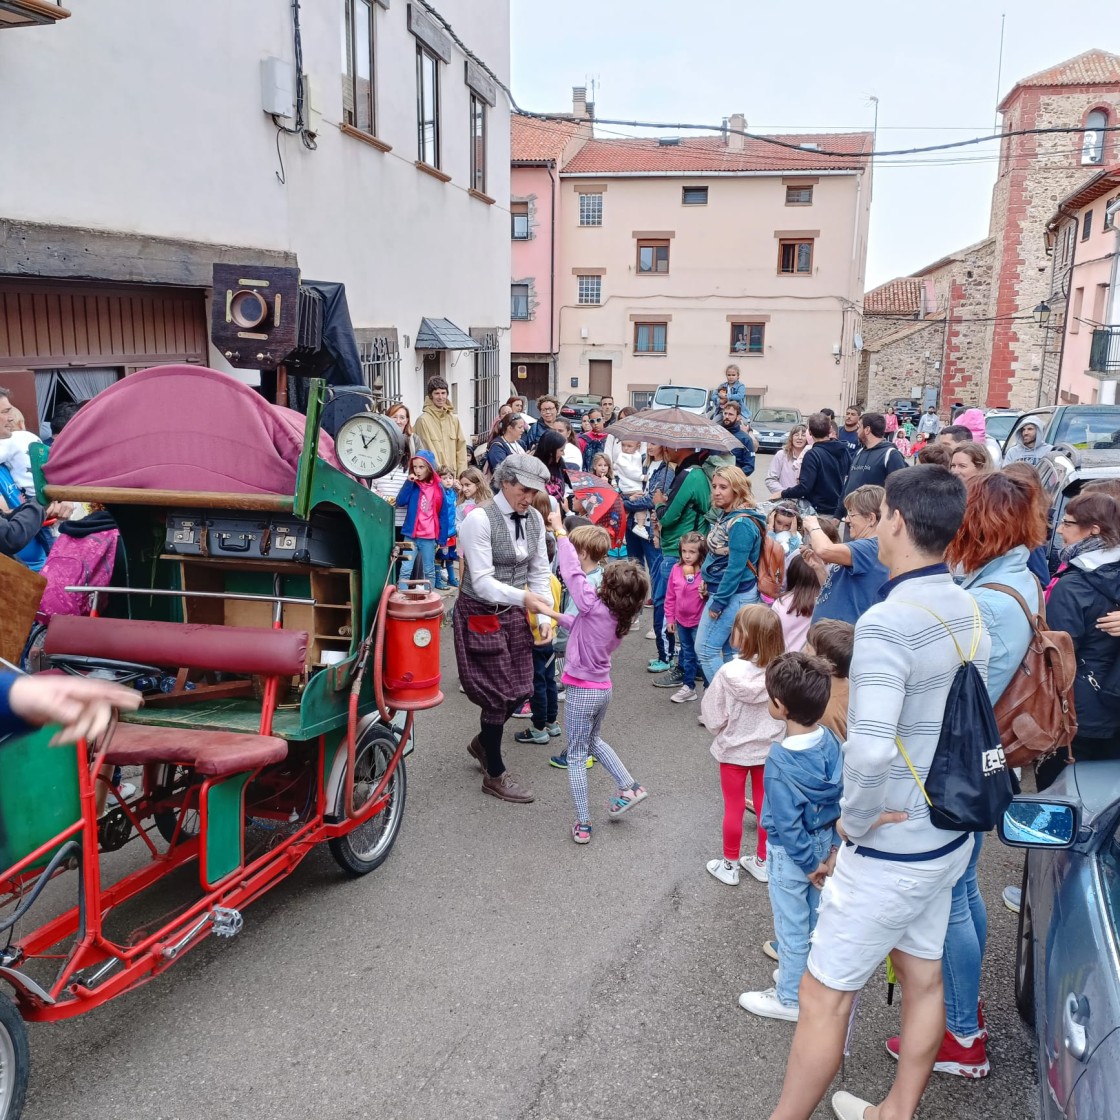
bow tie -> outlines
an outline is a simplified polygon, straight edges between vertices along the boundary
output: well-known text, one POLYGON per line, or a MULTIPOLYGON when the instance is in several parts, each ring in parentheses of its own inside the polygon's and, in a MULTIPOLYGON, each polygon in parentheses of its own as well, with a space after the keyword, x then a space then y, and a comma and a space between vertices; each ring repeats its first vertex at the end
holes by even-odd
POLYGON ((524 521, 528 518, 528 513, 523 513, 511 512, 510 517, 514 525, 514 535, 515 539, 525 539, 524 526, 524 521))

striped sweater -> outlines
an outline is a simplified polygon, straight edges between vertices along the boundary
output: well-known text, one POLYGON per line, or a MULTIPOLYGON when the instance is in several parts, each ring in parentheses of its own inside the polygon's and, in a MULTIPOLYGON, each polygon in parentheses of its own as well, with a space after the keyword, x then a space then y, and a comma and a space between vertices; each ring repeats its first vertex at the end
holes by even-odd
POLYGON ((848 737, 844 747, 844 792, 841 825, 851 840, 882 850, 901 853, 927 852, 941 847, 960 834, 936 829, 931 823, 926 802, 894 741, 900 737, 918 774, 925 780, 939 739, 947 696, 961 661, 949 629, 967 658, 977 626, 981 636, 974 660, 985 680, 992 641, 977 618, 971 595, 957 587, 943 564, 908 573, 885 585, 886 599, 870 608, 857 623, 851 668, 848 737), (878 815, 887 810, 907 810, 908 821, 874 828, 878 815))

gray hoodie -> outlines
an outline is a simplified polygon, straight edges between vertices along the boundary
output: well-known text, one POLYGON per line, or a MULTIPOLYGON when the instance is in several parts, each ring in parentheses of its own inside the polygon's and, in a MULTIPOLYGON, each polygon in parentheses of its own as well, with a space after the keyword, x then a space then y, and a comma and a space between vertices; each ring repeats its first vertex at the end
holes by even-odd
POLYGON ((1030 465, 1034 466, 1048 453, 1052 450, 1052 446, 1044 441, 1041 427, 1034 425, 1037 433, 1034 445, 1029 447, 1023 442, 1022 435, 1023 426, 1014 433, 1014 437, 1004 459, 1005 464, 1016 462, 1024 462, 1030 465))

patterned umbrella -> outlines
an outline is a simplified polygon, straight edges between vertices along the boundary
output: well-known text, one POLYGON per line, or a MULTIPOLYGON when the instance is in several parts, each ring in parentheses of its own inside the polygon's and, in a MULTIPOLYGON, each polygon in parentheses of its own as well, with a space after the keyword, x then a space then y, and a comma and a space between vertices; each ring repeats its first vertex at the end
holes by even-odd
POLYGON ((580 471, 568 471, 572 488, 573 500, 573 511, 578 513, 577 505, 582 505, 585 515, 594 523, 606 528, 611 537, 612 548, 620 548, 625 539, 626 517, 621 496, 612 486, 603 479, 588 472, 580 471))
POLYGON ((616 439, 637 441, 675 449, 700 448, 732 452, 742 446, 732 433, 705 417, 676 408, 644 410, 613 423, 609 431, 616 439))

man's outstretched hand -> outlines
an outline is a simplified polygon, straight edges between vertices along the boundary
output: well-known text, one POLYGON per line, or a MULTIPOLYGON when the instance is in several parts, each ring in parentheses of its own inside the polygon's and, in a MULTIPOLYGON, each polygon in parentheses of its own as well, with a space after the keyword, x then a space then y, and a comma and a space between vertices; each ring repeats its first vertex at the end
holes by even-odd
POLYGON ((62 729, 51 741, 51 745, 62 745, 100 736, 108 728, 114 708, 129 711, 137 709, 143 700, 141 694, 133 689, 103 681, 70 676, 37 675, 19 677, 13 683, 8 697, 13 713, 32 725, 38 726, 50 723, 63 724, 62 729))

